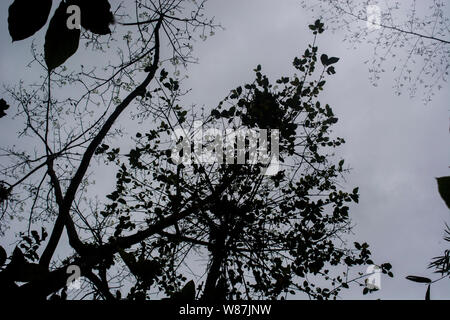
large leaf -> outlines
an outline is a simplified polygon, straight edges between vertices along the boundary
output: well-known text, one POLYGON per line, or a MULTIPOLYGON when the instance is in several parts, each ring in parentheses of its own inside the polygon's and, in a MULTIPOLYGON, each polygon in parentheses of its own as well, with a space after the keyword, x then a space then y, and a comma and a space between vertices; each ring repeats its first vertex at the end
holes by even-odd
POLYGON ((67 21, 70 15, 67 12, 68 3, 61 2, 50 22, 45 39, 45 43, 44 47, 45 53, 45 60, 49 71, 54 69, 61 65, 78 50, 80 34, 80 29, 69 29, 67 26, 67 21))
POLYGON ((8 24, 9 32, 13 41, 23 40, 33 35, 44 26, 49 16, 52 4, 52 0, 15 0, 9 8, 8 24))
POLYGON ((108 0, 72 0, 71 3, 79 6, 81 10, 81 26, 86 29, 96 34, 103 35, 110 34, 111 32, 109 25, 114 23, 114 16, 111 10, 111 6, 108 0))
POLYGON ((406 279, 407 279, 414 282, 423 283, 430 283, 432 282, 431 279, 423 277, 417 276, 407 276, 406 279))
POLYGON ((448 208, 450 209, 450 176, 445 176, 447 177, 443 177, 437 178, 438 190, 442 198, 445 202, 448 208))

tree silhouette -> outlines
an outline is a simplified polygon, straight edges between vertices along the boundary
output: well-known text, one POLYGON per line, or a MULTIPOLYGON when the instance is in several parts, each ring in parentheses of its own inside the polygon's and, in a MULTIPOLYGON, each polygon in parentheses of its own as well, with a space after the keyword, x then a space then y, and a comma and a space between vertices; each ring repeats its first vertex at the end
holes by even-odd
MULTIPOLYGON (((317 67, 317 47, 310 46, 301 58, 294 59, 294 66, 304 74, 300 77, 282 77, 273 86, 258 66, 255 70, 256 81, 234 89, 206 118, 195 114, 190 116, 184 109, 176 105, 164 110, 166 117, 158 129, 137 134, 137 147, 129 152, 124 160, 114 159, 119 167, 116 190, 107 197, 111 200, 102 215, 118 221, 114 237, 134 230, 138 223, 132 213, 142 211, 146 224, 155 225, 161 220, 185 212, 190 214, 132 249, 136 256, 145 256, 159 265, 159 273, 149 271, 167 296, 174 295, 186 279, 187 270, 194 270, 199 265, 193 257, 197 256, 206 258, 205 277, 198 276, 197 298, 212 301, 234 299, 277 298, 301 292, 312 298, 325 299, 334 297, 352 280, 333 275, 337 266, 350 267, 372 263, 367 243, 356 243, 354 248, 341 243, 341 239, 351 228, 347 203, 358 200, 358 187, 347 193, 338 187, 339 177, 345 173, 343 160, 333 163, 328 152, 345 141, 340 138, 332 139, 329 134, 337 119, 328 105, 322 106, 317 100, 318 94, 324 88, 326 71, 339 59, 323 56, 317 67), (172 152, 182 152, 169 146, 174 135, 173 128, 182 127, 190 148, 197 130, 194 121, 201 121, 204 134, 203 147, 210 151, 217 138, 207 135, 213 128, 223 132, 234 132, 240 129, 270 128, 280 130, 279 142, 281 170, 273 176, 264 176, 264 163, 238 165, 238 150, 227 155, 233 164, 195 162, 197 154, 186 165, 174 163, 172 152), (319 286, 307 276, 325 278, 327 285, 319 286), (322 72, 317 79, 313 79, 315 67, 322 72)), ((150 289, 139 281, 139 272, 134 271, 134 262, 128 267, 137 280, 136 291, 142 297, 150 289)), ((177 93, 170 89, 168 101, 176 101, 177 93)), ((174 79, 167 79, 166 87, 173 88, 174 79)), ((383 264, 383 271, 389 274, 390 264, 383 264)))
MULTIPOLYGON (((119 7, 114 12, 124 34, 118 32, 117 63, 106 63, 103 69, 83 64, 77 72, 62 63, 68 63, 69 51, 57 52, 49 44, 51 30, 47 33, 44 55, 34 49, 35 66, 43 69, 42 83, 8 88, 8 93, 24 122, 19 138, 33 141, 33 152, 12 147, 1 148, 10 161, 1 168, 1 232, 10 227, 21 228, 21 241, 8 258, 5 249, 0 247, 2 298, 65 299, 71 296, 68 270, 73 266, 78 267, 86 285, 78 291, 92 299, 148 299, 154 294, 176 300, 258 298, 276 298, 302 291, 311 298, 332 298, 359 278, 349 279, 349 267, 373 263, 366 243, 349 246, 342 238, 351 228, 347 203, 358 200, 358 188, 348 193, 339 187, 339 179, 346 171, 343 159, 334 164, 331 150, 343 143, 343 139, 330 137, 330 128, 337 120, 331 108, 316 101, 325 84, 325 76, 335 73, 334 65, 339 59, 321 54, 319 62, 317 45, 310 45, 302 57, 294 59, 294 66, 302 76, 282 77, 274 86, 257 66, 255 82, 237 88, 207 116, 179 106, 184 93, 180 79, 169 76, 163 65, 185 65, 193 61, 191 44, 197 32, 201 38, 219 26, 203 15, 204 1, 163 1, 136 0, 133 7, 119 7), (172 152, 178 141, 173 139, 174 130, 181 127, 188 135, 195 134, 195 122, 200 119, 202 129, 219 128, 236 130, 240 128, 279 130, 280 171, 274 175, 265 175, 265 163, 225 164, 196 162, 175 164, 172 152), (134 139, 136 146, 124 155, 118 146, 109 146, 120 141, 121 132, 117 127, 125 113, 153 125, 149 131, 138 133, 134 139), (92 196, 95 172, 101 165, 118 166, 115 189, 103 202, 92 196), (188 280, 188 267, 201 268, 195 257, 206 257, 205 275, 188 280), (63 245, 64 260, 57 258, 56 250, 63 245), (326 285, 315 283, 318 276, 326 280, 326 285), (161 50, 164 42, 171 50, 161 50), (62 236, 65 229, 68 243, 62 236)), ((82 20, 79 42, 94 50, 113 46, 115 32, 105 37, 90 35, 96 28, 82 20)), ((40 19, 31 30, 21 31, 17 39, 35 33, 44 23, 40 19)), ((311 28, 315 37, 323 31, 323 24, 318 20, 311 28)), ((390 264, 381 264, 382 271, 392 276, 390 264)), ((58 8, 50 24, 59 19, 58 8)), ((104 21, 112 22, 108 9, 104 21)), ((241 155, 233 152, 228 157, 236 159, 241 155)), ((71 1, 62 1, 59 6, 66 6, 71 1)), ((212 144, 204 140, 205 149, 212 144)))

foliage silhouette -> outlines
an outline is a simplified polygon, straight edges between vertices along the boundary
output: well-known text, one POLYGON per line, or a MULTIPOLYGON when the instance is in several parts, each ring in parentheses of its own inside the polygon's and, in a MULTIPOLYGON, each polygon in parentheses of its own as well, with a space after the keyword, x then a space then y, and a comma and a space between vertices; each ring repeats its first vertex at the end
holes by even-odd
MULTIPOLYGON (((210 116, 202 118, 202 129, 236 130, 245 128, 276 129, 280 131, 280 162, 303 164, 290 171, 289 166, 270 179, 262 175, 263 164, 235 165, 194 163, 190 166, 172 162, 172 150, 161 146, 169 144, 174 127, 181 126, 189 137, 194 136, 196 130, 187 110, 178 105, 166 108, 165 115, 157 129, 136 134, 137 147, 128 152, 124 161, 115 156, 109 159, 119 166, 115 191, 107 196, 111 201, 101 213, 106 218, 119 218, 114 237, 133 232, 136 227, 131 212, 147 211, 145 223, 153 226, 163 219, 185 212, 189 214, 145 243, 143 247, 137 246, 135 255, 140 255, 145 251, 147 256, 157 257, 163 270, 156 282, 167 296, 173 296, 176 288, 181 286, 186 277, 175 266, 188 263, 185 258, 195 255, 194 251, 207 252, 208 261, 207 274, 203 282, 198 282, 200 299, 214 301, 230 299, 278 298, 290 293, 302 292, 312 298, 325 299, 336 297, 341 288, 349 288, 347 279, 332 276, 329 267, 340 265, 350 267, 372 263, 367 243, 355 243, 355 248, 341 248, 336 242, 340 235, 350 230, 347 202, 358 202, 358 187, 348 194, 337 188, 336 179, 345 172, 342 159, 338 164, 330 164, 327 155, 319 151, 337 147, 345 141, 341 138, 331 139, 328 132, 337 119, 328 105, 322 106, 316 99, 325 86, 324 75, 329 65, 337 62, 338 58, 324 58, 322 72, 317 80, 309 79, 316 67, 318 47, 310 45, 302 57, 294 60, 295 68, 303 72, 303 77, 281 77, 274 86, 261 71, 260 64, 255 70, 255 81, 232 90, 225 100, 212 110, 210 116), (332 285, 333 289, 319 287, 305 279, 308 274, 322 277, 332 285)), ((166 103, 176 100, 179 84, 162 69, 159 80, 169 91, 164 99, 166 103)), ((138 278, 133 294, 144 296, 150 288, 142 286, 138 278)), ((390 263, 381 265, 383 273, 392 276, 390 263)), ((110 146, 101 146, 96 153, 104 155, 110 146)), ((233 164, 237 162, 237 154, 232 153, 233 164)), ((203 147, 211 148, 208 138, 203 147)))
MULTIPOLYGON (((108 0, 98 0, 94 1, 82 0, 61 0, 51 20, 46 34, 45 49, 45 59, 47 66, 50 71, 61 65, 71 56, 77 51, 80 35, 80 29, 76 29, 70 30, 67 26, 67 22, 70 16, 66 11, 69 6, 76 5, 80 8, 81 14, 81 26, 95 34, 102 35, 110 34, 111 32, 109 25, 114 23, 114 17, 108 0)), ((33 35, 43 27, 48 19, 52 5, 52 0, 29 1, 23 0, 16 0, 10 5, 8 20, 9 31, 13 41, 23 40, 33 35)))
POLYGON ((52 4, 52 0, 27 1, 28 0, 15 0, 9 8, 9 13, 8 22, 9 32, 13 41, 23 40, 33 35, 45 25, 51 10, 52 4))
POLYGON ((81 26, 87 30, 99 35, 106 35, 111 33, 109 25, 113 24, 115 20, 112 12, 111 11, 111 6, 108 0, 98 0, 94 1, 84 0, 72 0, 70 4, 78 5, 80 8, 82 13, 81 18, 81 26))
MULTIPOLYGON (((176 300, 205 300, 281 298, 300 293, 315 299, 332 299, 364 275, 352 279, 347 270, 373 263, 367 242, 350 245, 342 238, 352 229, 348 204, 359 200, 358 187, 346 192, 338 183, 346 171, 343 160, 334 158, 332 150, 344 143, 344 139, 331 137, 331 128, 338 120, 330 106, 319 102, 318 97, 326 84, 325 77, 336 72, 332 65, 338 58, 323 59, 326 65, 320 65, 317 45, 309 45, 302 57, 294 59, 294 67, 301 76, 283 77, 272 84, 259 65, 255 70, 255 81, 235 89, 208 115, 180 106, 184 91, 176 71, 169 73, 163 66, 174 65, 175 69, 193 62, 191 41, 197 33, 202 40, 220 26, 204 16, 204 2, 137 0, 115 17, 135 16, 133 22, 119 22, 127 31, 118 49, 119 64, 108 64, 101 68, 80 66, 80 71, 61 68, 58 72, 46 73, 38 86, 9 88, 8 93, 15 102, 24 125, 23 132, 36 141, 32 154, 12 147, 5 151, 12 164, 2 168, 2 201, 0 227, 2 232, 20 218, 28 222, 0 275, 2 299, 74 299, 85 293, 91 299, 122 299, 137 300, 167 297, 176 300), (175 164, 172 155, 176 142, 172 137, 175 129, 181 127, 191 136, 198 118, 202 121, 199 129, 278 129, 280 133, 280 171, 275 176, 265 176, 263 163, 248 163, 243 165, 210 163, 175 164), (117 144, 122 134, 117 127, 126 113, 150 125, 149 131, 136 133, 132 149, 124 153, 117 144), (92 177, 100 166, 117 168, 116 185, 103 201, 93 197, 92 177), (86 286, 79 293, 68 290, 68 266, 78 266, 86 286), (196 268, 203 268, 204 276, 196 274, 191 278, 190 265, 196 268), (57 259, 56 250, 62 245, 71 248, 62 252, 63 260, 57 259), (167 43, 172 50, 160 50, 167 43), (208 261, 201 266, 197 258, 208 261)), ((67 1, 55 13, 49 27, 45 58, 49 69, 53 70, 74 52, 73 38, 63 53, 53 56, 53 25, 61 21, 67 1)), ((87 48, 106 48, 111 44, 80 39, 87 48)), ((310 28, 315 38, 324 31, 322 22, 316 21, 310 28)), ((382 271, 392 277, 390 263, 381 264, 382 271)), ((41 54, 34 54, 36 61, 42 66, 41 54)), ((105 12, 110 9, 103 3, 98 7, 105 12)), ((211 147, 210 141, 204 141, 205 148, 211 147)), ((103 32, 85 24, 92 31, 103 32)), ((228 154, 235 161, 238 154, 228 154)), ((112 22, 108 14, 105 21, 112 22)))
POLYGON ((79 29, 69 30, 66 25, 70 14, 67 13, 68 3, 61 2, 50 22, 45 38, 45 43, 44 47, 45 51, 45 59, 47 67, 50 71, 61 65, 77 51, 79 43, 80 33, 79 29))

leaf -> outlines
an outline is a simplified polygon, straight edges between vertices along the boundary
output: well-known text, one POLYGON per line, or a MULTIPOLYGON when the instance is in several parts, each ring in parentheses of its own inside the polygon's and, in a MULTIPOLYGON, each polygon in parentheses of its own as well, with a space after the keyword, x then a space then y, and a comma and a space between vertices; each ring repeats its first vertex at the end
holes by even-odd
POLYGON ((430 286, 431 286, 429 283, 427 290, 425 298, 425 300, 430 300, 430 286))
POLYGON ((332 57, 328 59, 328 65, 330 65, 338 62, 339 60, 340 59, 336 57, 332 57))
POLYGON ((80 29, 74 29, 70 30, 67 26, 67 22, 69 15, 67 12, 68 3, 61 2, 50 22, 45 39, 45 43, 44 47, 45 51, 45 59, 49 72, 61 65, 78 50, 80 34, 80 29))
POLYGON ((383 263, 381 266, 382 268, 386 270, 390 270, 392 269, 392 265, 389 263, 383 263))
POLYGON ((40 239, 39 235, 37 231, 33 230, 32 232, 31 230, 31 233, 36 243, 40 243, 40 239))
POLYGON ((324 66, 328 66, 332 64, 337 63, 339 60, 340 59, 336 57, 332 57, 328 58, 329 57, 325 54, 322 54, 320 60, 321 58, 321 61, 324 66))
POLYGON ((324 66, 328 66, 328 56, 326 54, 322 54, 320 58, 322 63, 324 66))
POLYGON ((181 301, 191 301, 195 300, 195 283, 191 280, 185 285, 181 291, 176 293, 172 296, 172 300, 181 301))
POLYGON ((430 283, 432 282, 431 279, 423 277, 417 276, 407 276, 406 279, 407 279, 414 282, 423 283, 430 283))
POLYGON ((7 254, 3 247, 1 245, 0 247, 0 266, 1 266, 5 263, 7 258, 7 254))
POLYGON ((80 7, 81 13, 81 26, 87 30, 99 35, 103 35, 110 34, 111 32, 109 25, 114 23, 114 16, 111 10, 111 6, 108 0, 72 0, 71 3, 80 7))
POLYGON ((9 105, 7 103, 4 99, 0 99, 0 118, 5 117, 3 116, 7 116, 6 115, 5 111, 8 109, 9 109, 9 105))
POLYGON ((331 75, 336 73, 334 67, 332 66, 330 66, 326 71, 328 75, 331 75))
POLYGON ((9 8, 8 24, 9 32, 13 41, 23 40, 33 35, 45 25, 51 10, 52 0, 35 0, 31 1, 27 0, 15 0, 9 8))
POLYGON ((45 241, 48 235, 48 234, 43 226, 41 229, 41 241, 45 241))
POLYGON ((221 115, 221 114, 217 109, 213 109, 211 112, 211 116, 216 117, 214 118, 219 119, 221 115))
POLYGON ((445 202, 448 208, 450 209, 450 176, 446 176, 448 177, 442 177, 436 178, 438 186, 438 190, 442 198, 445 202))

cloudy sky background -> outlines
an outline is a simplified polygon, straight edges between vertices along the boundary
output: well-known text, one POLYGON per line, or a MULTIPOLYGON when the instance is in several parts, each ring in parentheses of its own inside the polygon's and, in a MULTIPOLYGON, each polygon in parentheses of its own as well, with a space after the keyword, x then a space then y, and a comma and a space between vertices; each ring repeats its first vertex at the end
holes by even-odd
MULTIPOLYGON (((382 277, 381 291, 364 297, 360 288, 344 291, 340 297, 347 299, 423 299, 427 287, 406 280, 405 276, 412 274, 438 279, 438 275, 426 268, 431 258, 442 254, 447 244, 442 240, 444 233, 444 223, 450 221, 449 211, 438 194, 435 177, 449 175, 450 155, 449 124, 449 91, 448 85, 438 92, 431 104, 423 105, 420 97, 395 96, 392 88, 393 78, 389 73, 383 75, 377 88, 369 83, 367 66, 363 62, 372 56, 371 46, 363 44, 355 50, 342 41, 344 33, 328 31, 318 38, 319 52, 342 58, 336 66, 337 74, 327 79, 326 87, 319 99, 323 103, 329 103, 339 120, 333 133, 344 138, 347 143, 335 151, 353 168, 344 186, 351 190, 355 185, 360 187, 360 203, 351 207, 351 216, 355 225, 352 241, 369 242, 375 262, 392 262, 395 278, 382 277)), ((295 72, 291 63, 294 57, 301 55, 313 36, 307 27, 316 17, 302 9, 298 0, 209 0, 207 13, 215 17, 226 28, 204 42, 200 41, 194 45, 194 55, 199 58, 199 64, 188 66, 189 79, 183 84, 194 89, 185 101, 187 105, 195 103, 199 106, 214 106, 233 88, 253 80, 255 65, 261 64, 265 73, 273 80, 283 75, 291 75, 295 72)), ((7 30, 7 9, 12 1, 1 1, 0 6, 0 84, 14 84, 19 80, 37 76, 25 68, 23 63, 31 60, 30 47, 31 39, 12 44, 7 30)), ((431 299, 450 299, 450 280, 443 280, 432 286, 431 299)), ((0 145, 12 142, 18 123, 1 121, 0 145)), ((35 38, 36 45, 42 45, 45 32, 41 30, 35 38)), ((12 234, 0 240, 0 244, 7 245, 12 239, 12 234)))

